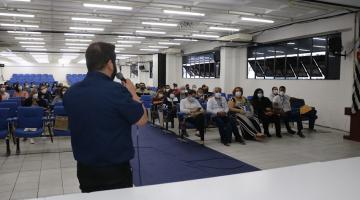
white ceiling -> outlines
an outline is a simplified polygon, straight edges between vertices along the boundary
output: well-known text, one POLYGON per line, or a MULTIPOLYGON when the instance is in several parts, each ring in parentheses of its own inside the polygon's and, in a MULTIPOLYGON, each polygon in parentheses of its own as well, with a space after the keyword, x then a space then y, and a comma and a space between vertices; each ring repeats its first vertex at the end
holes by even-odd
MULTIPOLYGON (((0 0, 0 12, 26 14, 35 15, 31 18, 0 16, 0 24, 23 24, 38 25, 40 28, 21 28, 0 26, 0 51, 27 52, 33 52, 23 47, 15 37, 38 37, 44 39, 44 48, 49 55, 49 63, 56 63, 64 54, 59 54, 60 50, 70 47, 64 43, 82 43, 87 44, 91 42, 70 42, 65 39, 85 39, 95 41, 102 41, 114 43, 119 40, 131 40, 117 37, 121 35, 145 36, 145 39, 134 39, 140 40, 142 44, 135 44, 131 47, 118 50, 122 54, 148 54, 153 52, 139 50, 156 46, 180 47, 169 45, 160 45, 159 42, 176 42, 185 45, 196 41, 175 41, 174 38, 191 38, 201 40, 205 38, 193 38, 192 34, 206 34, 222 36, 234 34, 236 32, 208 30, 210 26, 238 28, 241 33, 248 33, 301 20, 319 17, 326 15, 333 15, 344 12, 345 8, 315 4, 311 4, 302 1, 274 0, 184 0, 180 1, 168 0, 107 1, 95 0, 90 1, 80 0, 31 0, 31 2, 25 2, 6 0, 0 0), (133 7, 131 11, 103 9, 83 7, 83 3, 91 3, 133 7), (188 16, 163 13, 163 10, 177 10, 204 13, 206 16, 188 16), (72 21, 72 17, 112 19, 112 23, 79 21, 72 21), (252 17, 273 20, 273 24, 241 21, 241 17, 252 17), (174 23, 178 26, 171 27, 143 25, 142 22, 149 22, 174 23), (80 27, 103 28, 105 31, 80 31, 70 30, 69 27, 80 27), (96 37, 83 37, 65 36, 64 33, 93 33, 96 37), (167 32, 163 35, 136 34, 137 30, 158 31, 167 32), (42 33, 41 35, 25 34, 26 35, 8 33, 7 31, 37 31, 42 33), (255 16, 246 16, 247 12, 255 16)), ((37 63, 28 53, 15 53, 23 58, 26 62, 37 63)), ((11 63, 14 59, 6 59, 4 52, 0 57, 0 62, 11 63)), ((81 54, 73 59, 70 63, 76 63, 84 58, 81 54)), ((359 4, 358 0, 349 2, 355 5, 359 4)))

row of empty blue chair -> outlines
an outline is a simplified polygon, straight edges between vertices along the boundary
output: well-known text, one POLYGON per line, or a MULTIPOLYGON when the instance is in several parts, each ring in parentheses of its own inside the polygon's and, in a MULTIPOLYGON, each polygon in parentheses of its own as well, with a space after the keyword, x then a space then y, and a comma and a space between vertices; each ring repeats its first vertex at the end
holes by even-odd
POLYGON ((32 82, 36 84, 37 85, 41 83, 47 82, 47 83, 51 84, 55 82, 53 75, 49 74, 13 74, 9 81, 8 82, 12 84, 17 82, 21 84, 24 84, 25 82, 30 83, 32 82))
POLYGON ((70 86, 76 83, 81 81, 85 78, 86 74, 67 74, 66 77, 67 81, 70 86))

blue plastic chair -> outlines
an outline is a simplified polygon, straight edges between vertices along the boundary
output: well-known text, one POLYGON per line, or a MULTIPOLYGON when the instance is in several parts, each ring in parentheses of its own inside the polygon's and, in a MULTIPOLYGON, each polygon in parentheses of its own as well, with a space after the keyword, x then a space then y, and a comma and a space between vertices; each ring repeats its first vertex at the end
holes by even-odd
POLYGON ((15 120, 16 127, 14 133, 15 138, 16 136, 16 143, 17 147, 16 152, 17 154, 20 153, 20 143, 19 138, 31 138, 38 137, 42 136, 42 135, 44 131, 44 109, 41 107, 19 107, 18 110, 17 114, 17 118, 15 120), (27 131, 23 130, 26 128, 35 128, 38 130, 34 131, 27 131))
POLYGON ((6 155, 9 156, 11 152, 10 149, 10 143, 9 139, 10 135, 9 136, 10 131, 9 126, 9 109, 7 108, 0 108, 0 139, 5 139, 6 143, 6 155))
POLYGON ((13 117, 12 118, 17 116, 17 112, 18 104, 17 102, 13 102, 9 101, 11 102, 0 102, 0 108, 8 108, 9 110, 9 117, 13 117))
MULTIPOLYGON (((63 106, 55 106, 54 109, 54 118, 55 120, 56 116, 67 116, 67 114, 63 106)), ((54 128, 53 126, 52 130, 54 134, 52 135, 57 136, 71 136, 71 134, 70 130, 64 131, 66 130, 58 130, 54 129, 54 128)), ((54 122, 55 124, 55 121, 54 122)))

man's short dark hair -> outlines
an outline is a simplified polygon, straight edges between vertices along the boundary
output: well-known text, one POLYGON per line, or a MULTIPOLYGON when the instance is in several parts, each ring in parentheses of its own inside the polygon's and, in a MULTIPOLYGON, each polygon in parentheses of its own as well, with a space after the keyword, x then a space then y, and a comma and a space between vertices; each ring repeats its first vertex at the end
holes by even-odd
POLYGON ((88 70, 89 71, 98 71, 103 69, 108 61, 112 60, 113 63, 115 63, 116 57, 115 51, 115 47, 113 44, 102 42, 96 42, 91 44, 90 44, 86 51, 85 57, 88 70))
POLYGON ((280 85, 279 90, 284 91, 286 90, 286 87, 285 86, 281 86, 280 85))
POLYGON ((188 95, 192 95, 196 94, 196 91, 194 90, 188 90, 188 95))

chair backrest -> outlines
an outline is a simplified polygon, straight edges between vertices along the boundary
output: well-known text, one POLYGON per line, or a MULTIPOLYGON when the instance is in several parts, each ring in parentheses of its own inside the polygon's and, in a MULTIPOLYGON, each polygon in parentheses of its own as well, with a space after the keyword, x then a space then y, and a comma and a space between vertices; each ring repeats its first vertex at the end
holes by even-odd
POLYGON ((0 108, 8 108, 9 110, 9 117, 15 117, 17 114, 18 103, 14 102, 0 102, 0 108))
POLYGON ((16 106, 21 106, 21 99, 20 98, 18 99, 11 99, 0 101, 4 103, 6 102, 11 103, 15 103, 18 105, 16 106))
POLYGON ((43 123, 44 109, 41 107, 19 107, 18 110, 17 117, 18 115, 18 120, 17 127, 20 128, 41 128, 43 127, 43 123))
POLYGON ((141 97, 141 101, 145 102, 146 101, 150 101, 151 103, 152 99, 152 96, 150 95, 141 95, 140 99, 141 97))
POLYGON ((67 116, 67 114, 64 108, 64 106, 55 106, 54 109, 54 115, 57 116, 67 116))
POLYGON ((54 105, 55 107, 58 106, 63 106, 63 102, 56 102, 54 105))
POLYGON ((8 128, 8 123, 7 119, 9 118, 9 110, 11 109, 7 108, 0 108, 0 130, 7 130, 8 128))

